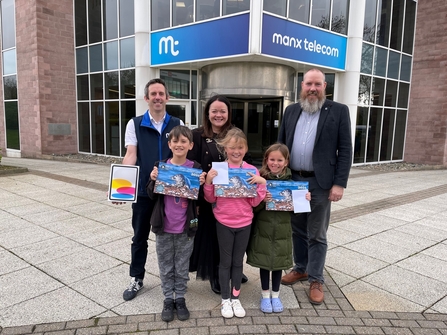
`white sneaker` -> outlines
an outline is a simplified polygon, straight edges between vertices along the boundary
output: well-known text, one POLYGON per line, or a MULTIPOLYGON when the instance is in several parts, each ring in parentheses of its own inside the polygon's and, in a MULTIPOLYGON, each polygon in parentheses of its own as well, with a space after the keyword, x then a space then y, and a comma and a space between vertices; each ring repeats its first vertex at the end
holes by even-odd
POLYGON ((232 305, 233 311, 235 316, 240 318, 245 317, 246 313, 244 309, 241 304, 239 299, 233 299, 231 303, 232 305))
POLYGON ((221 313, 224 318, 232 318, 234 315, 233 311, 232 304, 229 299, 225 299, 227 300, 223 300, 221 307, 221 313))

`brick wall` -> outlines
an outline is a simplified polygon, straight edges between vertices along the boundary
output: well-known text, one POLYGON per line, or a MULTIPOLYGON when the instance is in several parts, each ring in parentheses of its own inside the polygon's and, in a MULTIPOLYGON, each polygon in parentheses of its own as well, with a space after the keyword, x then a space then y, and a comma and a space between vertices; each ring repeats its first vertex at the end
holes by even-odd
POLYGON ((447 117, 447 37, 445 33, 447 29, 447 2, 443 0, 419 0, 416 27, 415 48, 413 62, 413 69, 409 110, 408 115, 408 123, 404 156, 404 161, 415 163, 438 164, 447 165, 447 143, 446 139, 447 117))
POLYGON ((17 38, 17 62, 21 147, 21 153, 23 157, 38 157, 44 154, 77 152, 76 105, 73 15, 73 0, 16 0, 16 22, 17 38), (60 124, 68 126, 69 132, 64 135, 51 135, 50 128, 60 124))

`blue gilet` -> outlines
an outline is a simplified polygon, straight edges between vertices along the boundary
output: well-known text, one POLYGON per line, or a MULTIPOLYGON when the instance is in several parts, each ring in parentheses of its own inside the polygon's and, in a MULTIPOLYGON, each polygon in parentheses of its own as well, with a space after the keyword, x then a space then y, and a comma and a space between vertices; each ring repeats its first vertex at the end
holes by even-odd
POLYGON ((150 178, 150 174, 154 166, 155 162, 163 159, 170 158, 172 154, 168 146, 168 141, 169 133, 175 126, 180 125, 180 119, 166 114, 162 128, 161 135, 151 122, 149 113, 147 110, 146 113, 140 116, 134 117, 133 120, 135 127, 135 132, 138 143, 137 146, 137 159, 136 163, 140 168, 139 175, 138 196, 148 197, 146 186, 150 178))

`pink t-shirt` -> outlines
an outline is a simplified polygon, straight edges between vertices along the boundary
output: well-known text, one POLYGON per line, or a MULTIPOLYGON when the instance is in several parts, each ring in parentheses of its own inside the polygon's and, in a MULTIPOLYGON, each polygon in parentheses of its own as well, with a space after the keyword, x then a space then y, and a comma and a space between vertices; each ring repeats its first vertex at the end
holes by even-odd
MULTIPOLYGON (((186 198, 177 197, 165 195, 164 198, 165 213, 164 214, 164 232, 174 234, 178 234, 183 233, 185 227, 186 221, 186 215, 188 204, 188 199, 186 198)), ((193 167, 194 164, 193 161, 188 160, 181 166, 189 167, 193 167)), ((170 158, 167 162, 167 164, 171 164, 170 158)))
MULTIPOLYGON (((253 207, 255 207, 266 197, 266 184, 257 184, 257 196, 253 198, 232 198, 216 197, 214 194, 214 184, 209 185, 205 184, 203 187, 205 200, 215 204, 213 210, 216 219, 223 225, 233 228, 239 228, 247 226, 252 223, 253 215, 253 207)), ((260 175, 258 169, 254 166, 249 164, 244 161, 241 168, 252 169, 256 169, 256 175, 260 175)), ((239 168, 239 166, 233 166, 229 165, 230 168, 239 168)))

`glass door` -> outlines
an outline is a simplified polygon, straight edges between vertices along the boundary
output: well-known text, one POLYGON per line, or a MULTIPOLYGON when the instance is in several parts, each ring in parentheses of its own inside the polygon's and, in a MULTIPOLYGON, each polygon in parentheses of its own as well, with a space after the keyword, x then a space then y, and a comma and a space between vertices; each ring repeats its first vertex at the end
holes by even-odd
POLYGON ((243 130, 247 136, 249 151, 256 165, 261 164, 264 151, 270 145, 277 141, 279 126, 279 119, 282 108, 282 98, 277 99, 243 100, 230 98, 232 106, 232 124, 243 130))
POLYGON ((189 102, 175 102, 171 101, 167 103, 166 108, 167 113, 171 115, 179 118, 183 121, 186 126, 190 127, 191 123, 191 113, 190 106, 189 102))

